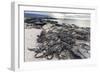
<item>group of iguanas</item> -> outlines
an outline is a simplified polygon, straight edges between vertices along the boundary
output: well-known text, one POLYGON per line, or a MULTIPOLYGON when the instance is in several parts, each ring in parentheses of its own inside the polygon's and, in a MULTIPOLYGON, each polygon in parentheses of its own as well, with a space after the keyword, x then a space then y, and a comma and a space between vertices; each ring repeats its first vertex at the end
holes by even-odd
POLYGON ((37 58, 47 58, 45 59, 50 60, 54 58, 61 59, 85 59, 90 57, 90 28, 88 27, 79 27, 74 24, 47 24, 42 27, 42 29, 43 29, 40 35, 36 36, 38 37, 37 41, 38 45, 37 48, 28 48, 29 50, 35 52, 35 53, 34 57, 37 58))

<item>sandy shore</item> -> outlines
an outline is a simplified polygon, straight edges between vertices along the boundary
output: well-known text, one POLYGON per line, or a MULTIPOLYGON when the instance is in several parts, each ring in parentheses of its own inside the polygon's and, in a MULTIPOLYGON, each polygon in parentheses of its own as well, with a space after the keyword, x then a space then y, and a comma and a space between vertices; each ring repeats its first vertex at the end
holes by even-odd
POLYGON ((34 61, 39 59, 35 59, 34 56, 35 53, 33 51, 29 51, 28 48, 36 48, 37 44, 36 38, 37 40, 37 35, 39 35, 41 31, 40 29, 36 29, 32 28, 33 29, 25 29, 25 62, 30 61, 34 61))

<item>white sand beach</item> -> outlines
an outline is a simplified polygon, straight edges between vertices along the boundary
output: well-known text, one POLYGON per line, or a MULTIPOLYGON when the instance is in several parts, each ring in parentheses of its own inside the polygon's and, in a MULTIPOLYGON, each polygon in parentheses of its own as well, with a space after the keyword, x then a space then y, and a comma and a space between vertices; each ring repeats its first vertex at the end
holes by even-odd
POLYGON ((24 57, 25 61, 25 62, 30 61, 38 60, 39 59, 35 59, 34 56, 35 53, 33 51, 29 51, 28 48, 36 48, 37 44, 36 38, 37 40, 37 35, 39 35, 41 31, 42 30, 33 28, 31 29, 25 29, 25 59, 24 57))

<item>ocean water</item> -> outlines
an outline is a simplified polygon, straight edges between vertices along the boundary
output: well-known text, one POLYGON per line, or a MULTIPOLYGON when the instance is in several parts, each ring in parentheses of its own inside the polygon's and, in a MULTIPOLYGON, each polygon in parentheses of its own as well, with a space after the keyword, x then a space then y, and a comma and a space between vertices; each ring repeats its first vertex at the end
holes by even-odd
POLYGON ((61 23, 70 24, 74 24, 80 27, 90 27, 90 20, 86 20, 74 19, 67 19, 63 20, 59 19, 58 20, 57 19, 58 23, 63 24, 61 23))
POLYGON ((52 20, 58 21, 59 24, 65 23, 66 24, 74 24, 81 27, 90 27, 90 14, 80 14, 66 13, 67 14, 59 13, 55 13, 41 12, 37 12, 29 11, 25 11, 24 13, 24 17, 27 18, 40 18, 38 19, 42 18, 40 19, 52 18, 56 18, 54 19, 49 19, 52 20))

